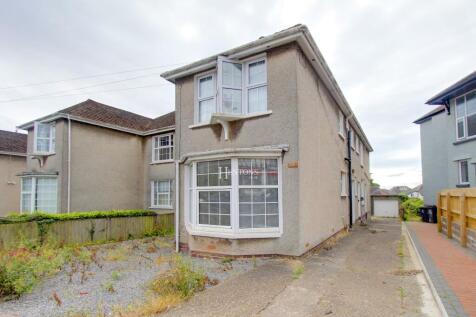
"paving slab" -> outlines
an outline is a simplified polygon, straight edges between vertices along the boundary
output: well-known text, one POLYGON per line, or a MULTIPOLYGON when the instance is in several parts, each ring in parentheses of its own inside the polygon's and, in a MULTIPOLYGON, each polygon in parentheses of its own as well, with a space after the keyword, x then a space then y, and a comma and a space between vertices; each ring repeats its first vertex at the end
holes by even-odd
POLYGON ((443 234, 438 232, 436 224, 420 223, 414 222, 407 225, 409 232, 422 259, 426 267, 437 292, 440 297, 449 316, 476 316, 476 255, 470 251, 460 246, 455 240, 449 239, 443 234))

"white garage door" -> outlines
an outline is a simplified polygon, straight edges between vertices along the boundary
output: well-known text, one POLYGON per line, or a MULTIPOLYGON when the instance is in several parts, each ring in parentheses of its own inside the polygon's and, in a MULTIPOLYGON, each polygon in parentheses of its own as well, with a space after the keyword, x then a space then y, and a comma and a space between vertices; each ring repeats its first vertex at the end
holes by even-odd
POLYGON ((399 215, 398 200, 374 200, 374 216, 383 217, 398 217, 399 215))

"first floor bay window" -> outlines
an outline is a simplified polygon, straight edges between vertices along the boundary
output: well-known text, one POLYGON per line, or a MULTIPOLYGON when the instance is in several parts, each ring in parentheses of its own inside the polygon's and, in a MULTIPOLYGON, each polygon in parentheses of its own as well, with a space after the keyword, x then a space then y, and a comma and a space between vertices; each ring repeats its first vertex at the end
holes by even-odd
POLYGON ((189 207, 188 220, 189 227, 198 234, 212 235, 218 233, 228 237, 274 237, 281 232, 282 224, 281 192, 280 188, 281 158, 268 157, 264 158, 234 157, 233 158, 219 159, 192 162, 188 167, 186 175, 186 183, 190 185, 186 190, 186 203, 189 207))
POLYGON ((52 177, 39 176, 37 177, 22 177, 21 198, 21 211, 26 213, 38 211, 49 212, 57 212, 57 177, 52 177))

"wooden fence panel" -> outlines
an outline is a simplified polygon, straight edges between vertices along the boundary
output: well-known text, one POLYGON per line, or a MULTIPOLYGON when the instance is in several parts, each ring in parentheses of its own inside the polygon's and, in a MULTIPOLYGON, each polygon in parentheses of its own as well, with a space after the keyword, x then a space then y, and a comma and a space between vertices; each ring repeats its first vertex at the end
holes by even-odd
POLYGON ((80 244, 90 242, 96 242, 116 240, 116 241, 125 240, 131 238, 139 238, 158 229, 163 229, 173 231, 174 225, 174 214, 164 214, 155 216, 121 217, 88 219, 61 221, 55 222, 48 224, 39 224, 35 222, 12 224, 0 224, 0 249, 6 249, 17 246, 23 240, 38 241, 51 239, 64 244, 80 244))
POLYGON ((445 190, 439 193, 437 201, 438 223, 438 231, 446 233, 448 238, 452 238, 459 241, 462 246, 471 248, 476 250, 476 188, 465 188, 463 189, 457 189, 445 190))

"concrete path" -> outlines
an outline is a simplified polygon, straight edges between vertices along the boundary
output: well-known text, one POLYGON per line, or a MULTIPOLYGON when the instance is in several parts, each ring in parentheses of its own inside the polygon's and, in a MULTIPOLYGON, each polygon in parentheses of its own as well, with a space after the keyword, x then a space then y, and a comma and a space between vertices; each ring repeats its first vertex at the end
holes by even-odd
POLYGON ((164 315, 169 316, 356 316, 439 316, 434 303, 430 303, 422 290, 422 275, 413 261, 405 240, 402 236, 401 224, 395 220, 378 220, 368 227, 357 226, 350 234, 328 249, 301 259, 305 267, 304 272, 298 279, 292 278, 294 260, 278 260, 249 272, 232 278, 222 284, 198 294, 189 301, 164 315))
POLYGON ((420 223, 408 223, 407 226, 418 251, 427 269, 431 279, 447 311, 449 316, 476 316, 476 255, 470 251, 463 248, 454 240, 450 240, 445 235, 438 233, 436 224, 420 223))

